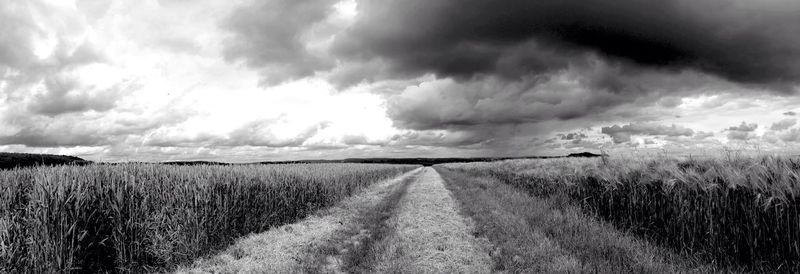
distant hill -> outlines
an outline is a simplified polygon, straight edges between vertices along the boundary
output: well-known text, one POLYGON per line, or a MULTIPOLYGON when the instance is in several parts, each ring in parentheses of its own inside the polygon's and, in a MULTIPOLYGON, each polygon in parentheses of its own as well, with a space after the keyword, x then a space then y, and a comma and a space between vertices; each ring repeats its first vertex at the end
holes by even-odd
POLYGON ((72 156, 41 154, 11 153, 0 152, 0 169, 11 169, 17 167, 25 167, 43 165, 53 166, 54 165, 75 164, 79 165, 91 163, 91 162, 78 157, 72 156))

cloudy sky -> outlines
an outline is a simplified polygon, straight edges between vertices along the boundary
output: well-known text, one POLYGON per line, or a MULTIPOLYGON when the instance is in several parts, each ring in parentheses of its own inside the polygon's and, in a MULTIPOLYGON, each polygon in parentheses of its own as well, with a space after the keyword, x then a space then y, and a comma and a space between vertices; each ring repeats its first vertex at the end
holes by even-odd
POLYGON ((3 0, 0 11, 0 151, 69 154, 100 161, 155 161, 190 159, 241 162, 245 161, 320 158, 555 155, 583 151, 667 151, 689 153, 735 148, 796 152, 800 146, 800 96, 800 2, 793 0, 510 0, 506 1, 478 0, 193 0, 3 0))

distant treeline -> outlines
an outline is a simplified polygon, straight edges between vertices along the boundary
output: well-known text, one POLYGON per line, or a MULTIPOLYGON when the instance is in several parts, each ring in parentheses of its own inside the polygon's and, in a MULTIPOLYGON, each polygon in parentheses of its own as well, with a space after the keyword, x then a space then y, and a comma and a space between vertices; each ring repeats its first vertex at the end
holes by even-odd
POLYGON ((309 163, 364 163, 387 164, 411 164, 429 166, 438 164, 451 163, 482 162, 502 160, 513 159, 532 159, 551 158, 549 157, 524 157, 522 158, 351 158, 339 160, 309 160, 287 161, 261 162, 261 164, 286 164, 309 163))
POLYGON ((554 158, 577 157, 599 157, 603 155, 587 152, 583 152, 581 153, 573 153, 566 156, 539 156, 517 157, 487 157, 465 158, 351 158, 340 160, 312 160, 290 161, 268 162, 262 162, 262 164, 276 164, 299 163, 370 163, 393 164, 415 164, 427 166, 437 165, 436 164, 455 163, 486 162, 519 159, 543 159, 554 158))
MULTIPOLYGON (((564 156, 539 156, 517 157, 486 157, 464 158, 456 158, 452 157, 448 158, 352 158, 333 160, 306 160, 284 161, 270 161, 251 163, 248 164, 303 164, 326 163, 364 163, 387 164, 405 164, 431 166, 436 164, 457 163, 482 162, 500 161, 504 160, 521 159, 546 159, 555 158, 578 157, 600 157, 603 155, 587 152, 574 153, 564 156)), ((172 162, 163 162, 163 164, 176 165, 230 165, 230 163, 206 161, 174 161, 172 162)))
MULTIPOLYGON (((324 163, 367 163, 390 164, 405 164, 431 166, 438 164, 455 163, 486 162, 517 159, 540 159, 574 157, 600 157, 603 155, 587 152, 575 153, 564 156, 539 156, 517 157, 499 157, 451 158, 352 158, 333 160, 306 160, 284 161, 269 161, 249 163, 244 164, 301 164, 324 163)), ((0 153, 0 169, 10 169, 16 167, 22 167, 42 165, 87 164, 92 162, 77 157, 71 156, 40 154, 6 153, 0 153)), ((195 165, 236 165, 231 163, 208 161, 171 161, 169 162, 161 162, 161 164, 172 165, 190 166, 195 165)), ((106 164, 117 164, 115 163, 103 163, 106 164)))
POLYGON ((0 169, 11 169, 17 167, 24 167, 44 165, 51 166, 69 164, 81 165, 90 163, 92 162, 73 156, 41 154, 11 153, 0 152, 0 169))

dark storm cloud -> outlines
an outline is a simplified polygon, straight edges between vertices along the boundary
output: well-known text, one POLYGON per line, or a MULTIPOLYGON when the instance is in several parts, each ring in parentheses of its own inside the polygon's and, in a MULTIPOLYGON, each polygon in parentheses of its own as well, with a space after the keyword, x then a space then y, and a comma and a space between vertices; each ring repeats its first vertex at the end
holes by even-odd
POLYGON ((779 121, 771 125, 770 129, 776 131, 780 131, 785 130, 793 126, 797 123, 797 119, 786 119, 779 121))
POLYGON ((437 136, 410 138, 415 143, 431 142, 445 144, 481 143, 499 135, 490 132, 497 127, 585 119, 604 122, 625 119, 631 121, 642 120, 641 108, 656 105, 666 109, 681 106, 682 98, 699 91, 738 90, 738 85, 787 91, 800 82, 800 41, 798 37, 800 2, 779 0, 757 4, 749 1, 631 0, 612 1, 590 0, 495 1, 483 0, 381 0, 357 1, 358 13, 352 26, 334 36, 331 46, 318 53, 304 44, 305 35, 327 19, 332 1, 277 1, 257 2, 234 13, 224 25, 235 34, 225 51, 229 60, 243 60, 251 67, 262 71, 268 83, 314 75, 325 76, 336 85, 345 86, 367 81, 414 79, 433 73, 437 79, 387 93, 387 112, 397 128, 426 131, 470 132, 471 136, 442 142, 437 136))
POLYGON ((685 127, 674 125, 668 126, 653 124, 632 123, 630 124, 621 126, 615 125, 608 127, 601 127, 601 133, 608 135, 613 139, 614 143, 623 143, 631 141, 631 136, 637 135, 650 136, 666 136, 670 137, 691 136, 694 134, 694 130, 685 127))
POLYGON ((421 130, 419 131, 411 131, 396 135, 391 138, 392 145, 407 146, 427 146, 450 147, 461 147, 479 144, 483 142, 491 141, 491 137, 488 131, 484 130, 461 130, 441 131, 421 130))
POLYGON ((590 116, 596 117, 623 104, 647 104, 658 99, 657 95, 665 88, 680 82, 684 83, 694 81, 683 76, 653 80, 648 73, 621 73, 618 67, 610 67, 599 62, 590 67, 574 67, 560 75, 526 78, 519 81, 508 81, 495 77, 486 77, 460 82, 450 79, 427 82, 406 88, 402 93, 388 98, 388 113, 398 127, 418 130, 472 127, 483 125, 507 125, 533 123, 554 120, 567 120, 590 116), (601 88, 608 85, 615 85, 614 89, 601 88), (649 86, 648 92, 642 90, 643 86, 649 86))
POLYGON ((317 23, 325 19, 335 2, 334 0, 269 0, 267 1, 256 1, 233 12, 223 24, 223 27, 235 33, 233 39, 229 39, 225 45, 224 55, 229 61, 242 60, 250 67, 263 70, 263 81, 269 84, 273 84, 287 80, 295 79, 313 75, 315 71, 331 68, 333 63, 325 57, 314 53, 307 48, 303 35, 317 23))
POLYGON ((505 1, 477 0, 466 1, 386 0, 382 1, 359 1, 359 16, 356 24, 347 34, 337 37, 336 52, 341 55, 361 59, 379 58, 389 61, 397 73, 421 73, 432 72, 442 76, 471 77, 477 74, 492 74, 511 77, 562 69, 577 55, 587 52, 595 52, 608 57, 649 67, 676 69, 690 68, 712 73, 737 82, 780 85, 797 83, 800 79, 800 26, 797 15, 800 10, 800 2, 776 0, 767 2, 715 0, 709 1, 677 0, 667 1, 645 0, 624 0, 620 1, 584 0, 505 1))

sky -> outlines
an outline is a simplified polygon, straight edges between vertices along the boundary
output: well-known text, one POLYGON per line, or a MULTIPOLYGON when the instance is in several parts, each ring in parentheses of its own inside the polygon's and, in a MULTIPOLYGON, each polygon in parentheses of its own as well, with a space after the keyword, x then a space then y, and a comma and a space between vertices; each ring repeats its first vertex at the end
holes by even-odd
POLYGON ((500 2, 489 0, 141 0, 3 0, 0 11, 0 151, 73 155, 96 161, 141 161, 208 160, 234 162, 361 157, 454 157, 554 155, 586 151, 618 153, 656 151, 697 154, 734 149, 796 153, 800 147, 800 15, 800 2, 793 0, 509 0, 500 2))

